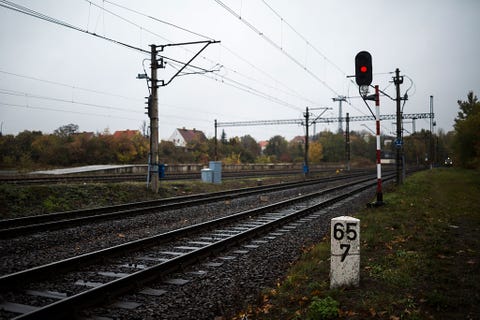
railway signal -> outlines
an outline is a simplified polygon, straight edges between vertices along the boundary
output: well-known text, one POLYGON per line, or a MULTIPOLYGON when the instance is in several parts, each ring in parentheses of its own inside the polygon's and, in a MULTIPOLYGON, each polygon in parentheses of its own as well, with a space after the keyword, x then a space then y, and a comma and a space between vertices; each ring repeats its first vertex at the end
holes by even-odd
POLYGON ((366 51, 360 51, 355 57, 355 76, 357 85, 362 86, 369 86, 372 82, 372 58, 370 53, 366 51))

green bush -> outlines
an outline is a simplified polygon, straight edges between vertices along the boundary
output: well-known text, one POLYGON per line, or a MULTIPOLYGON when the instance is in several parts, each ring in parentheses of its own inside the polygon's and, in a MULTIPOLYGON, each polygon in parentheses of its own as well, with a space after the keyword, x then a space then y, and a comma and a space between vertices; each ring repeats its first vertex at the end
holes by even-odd
POLYGON ((321 320, 334 319, 338 317, 338 309, 339 305, 338 302, 329 296, 321 300, 319 297, 314 297, 311 303, 308 308, 307 315, 307 320, 321 320))

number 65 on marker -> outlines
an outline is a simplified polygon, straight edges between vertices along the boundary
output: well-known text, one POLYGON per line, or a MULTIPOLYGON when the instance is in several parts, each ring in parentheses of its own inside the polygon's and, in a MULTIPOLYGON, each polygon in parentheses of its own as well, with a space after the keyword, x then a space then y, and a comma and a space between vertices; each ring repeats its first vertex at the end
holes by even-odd
POLYGON ((349 216, 342 216, 331 219, 331 257, 330 280, 330 287, 333 288, 353 286, 358 286, 360 278, 360 220, 349 216))

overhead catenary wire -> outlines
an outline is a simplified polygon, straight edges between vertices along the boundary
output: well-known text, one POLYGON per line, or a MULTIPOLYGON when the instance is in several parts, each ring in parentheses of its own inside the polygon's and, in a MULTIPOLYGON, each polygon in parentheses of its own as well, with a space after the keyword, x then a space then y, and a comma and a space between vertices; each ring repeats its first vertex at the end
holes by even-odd
POLYGON ((0 88, 0 94, 10 95, 13 96, 30 98, 46 100, 74 104, 103 109, 114 110, 125 112, 137 113, 140 111, 135 111, 133 110, 116 107, 91 103, 83 102, 76 101, 72 99, 70 100, 61 98, 44 96, 23 92, 5 89, 0 88))
POLYGON ((221 1, 219 0, 214 1, 226 10, 244 24, 257 34, 272 46, 278 50, 283 54, 295 64, 306 72, 320 83, 330 91, 337 96, 341 95, 334 89, 324 80, 322 79, 284 49, 278 44, 269 37, 265 35, 265 33, 260 30, 247 20, 221 1))
MULTIPOLYGON (((111 1, 105 0, 103 0, 103 2, 108 3, 114 6, 118 7, 136 14, 144 16, 158 22, 165 24, 183 31, 199 37, 203 38, 207 40, 215 40, 212 38, 204 35, 182 27, 176 24, 158 18, 141 12, 116 3, 111 1)), ((89 2, 91 1, 85 0, 89 2)))
MULTIPOLYGON (((269 100, 294 109, 299 112, 301 109, 288 103, 283 102, 279 99, 265 93, 263 93, 258 90, 254 89, 250 86, 243 84, 241 84, 237 81, 231 79, 227 79, 241 86, 249 89, 245 91, 249 93, 254 93, 255 95, 269 99, 269 100)), ((134 26, 146 31, 167 41, 170 41, 164 37, 143 27, 125 18, 114 12, 96 4, 89 0, 85 0, 85 1, 110 14, 134 26)), ((212 71, 193 65, 188 66, 194 68, 202 72, 192 72, 198 74, 206 73, 212 71)), ((163 55, 161 57, 169 61, 181 64, 184 63, 180 61, 163 55)), ((129 10, 138 14, 143 14, 137 11, 119 5, 118 7, 120 7, 126 10, 129 10)), ((175 25, 175 27, 180 28, 185 31, 188 29, 175 25)), ((113 2, 109 1, 107 2, 113 5, 113 2)), ((163 21, 158 19, 157 21, 161 21, 162 23, 166 23, 163 21)), ((210 37, 202 36, 209 39, 211 39, 210 37)), ((147 17, 154 18, 147 15, 147 17)))
MULTIPOLYGON (((79 31, 84 32, 91 35, 98 36, 103 39, 127 46, 129 48, 134 48, 136 47, 108 38, 104 37, 72 25, 62 21, 37 12, 28 8, 21 6, 6 0, 0 0, 0 6, 20 12, 40 19, 60 25, 69 28, 79 31)), ((182 64, 183 62, 166 56, 162 56, 163 58, 172 62, 182 64)), ((204 72, 209 72, 209 70, 193 65, 188 66, 204 72)), ((282 102, 278 99, 272 99, 270 100, 288 106, 292 106, 282 102)), ((261 96, 269 96, 266 94, 259 94, 259 91, 257 89, 256 95, 261 96)), ((148 53, 150 52, 139 48, 135 48, 142 52, 148 53)), ((93 104, 79 103, 80 104, 94 106, 93 104)), ((109 12, 120 18, 121 17, 112 12, 109 12)), ((139 27, 139 25, 132 23, 132 24, 139 27)), ((62 101, 65 102, 72 102, 70 101, 62 101)), ((249 92, 255 91, 254 89, 249 92)), ((129 21, 124 19, 122 20, 129 21)))
POLYGON ((19 104, 0 102, 0 105, 11 107, 42 110, 47 111, 59 112, 63 113, 76 114, 92 116, 98 117, 113 118, 121 119, 125 120, 129 120, 138 121, 142 119, 137 119, 125 117, 121 117, 117 115, 100 114, 96 113, 91 113, 87 112, 70 110, 62 109, 58 109, 50 107, 37 106, 29 104, 19 104))
MULTIPOLYGON (((226 46, 222 42, 221 46, 234 56, 244 62, 270 79, 283 86, 287 90, 280 89, 247 75, 237 70, 212 60, 202 55, 200 57, 216 66, 219 65, 223 68, 250 80, 258 83, 262 85, 299 99, 303 100, 312 105, 317 105, 318 103, 303 96, 289 86, 283 83, 244 58, 234 51, 226 46)), ((167 25, 188 33, 204 38, 211 41, 213 38, 188 29, 175 24, 139 11, 116 3, 115 2, 106 0, 104 2, 122 9, 167 25)), ((122 20, 129 21, 118 14, 97 5, 94 5, 97 7, 122 19, 122 20)), ((129 23, 149 32, 154 35, 158 35, 137 24, 131 22, 129 23)), ((173 42, 163 36, 160 38, 168 42, 173 42)), ((192 52, 188 48, 182 48, 187 51, 192 52)), ((84 0, 90 3, 91 3, 91 0, 84 0)), ((171 60, 171 58, 166 58, 171 60)))
MULTIPOLYGON (((281 20, 281 22, 285 24, 298 36, 311 48, 326 61, 330 64, 342 74, 345 78, 349 80, 349 85, 355 84, 351 77, 336 64, 324 54, 316 47, 304 36, 295 28, 282 16, 270 5, 265 0, 261 0, 271 12, 281 20)), ((353 108, 365 115, 365 113, 356 107, 348 100, 346 102, 353 108)))
MULTIPOLYGON (((146 54, 148 51, 116 40, 93 33, 65 22, 45 15, 37 12, 33 10, 15 4, 9 1, 4 0, 0 0, 0 6, 20 12, 43 20, 53 23, 72 29, 86 33, 96 37, 122 45, 128 48, 137 50, 146 54)), ((259 96, 263 98, 267 97, 270 101, 279 102, 278 98, 271 99, 272 95, 265 94, 258 90, 254 89, 250 86, 244 84, 240 84, 243 90, 249 93, 259 96)), ((233 79, 223 78, 228 81, 221 81, 226 84, 230 80, 234 80, 233 85, 239 86, 239 82, 233 79)), ((297 107, 287 103, 282 104, 296 110, 302 110, 297 107)), ((167 57, 163 58, 180 63, 180 61, 167 57)), ((206 71, 206 69, 200 67, 196 67, 200 70, 206 71)), ((232 86, 232 83, 228 84, 232 86)))
POLYGON ((303 111, 300 108, 292 104, 282 100, 276 97, 263 92, 243 83, 240 82, 223 75, 214 74, 214 75, 209 74, 205 73, 197 73, 208 78, 224 84, 238 89, 251 94, 284 106, 292 109, 296 111, 303 111))
POLYGON ((139 98, 130 97, 114 93, 102 91, 94 89, 82 87, 75 86, 73 85, 45 79, 35 77, 11 72, 3 70, 0 70, 0 74, 1 73, 8 75, 36 81, 54 85, 58 86, 67 87, 72 89, 77 90, 108 96, 115 97, 139 102, 143 100, 139 98))
POLYGON ((114 39, 94 33, 58 19, 49 16, 23 6, 14 3, 6 0, 0 0, 0 7, 2 7, 37 18, 48 22, 74 30, 80 32, 85 33, 98 38, 114 43, 127 48, 135 50, 140 52, 149 54, 150 52, 147 50, 142 49, 114 39))
MULTIPOLYGON (((313 49, 316 53, 322 57, 322 58, 333 66, 341 73, 342 73, 345 77, 349 75, 344 71, 336 64, 324 54, 316 47, 304 36, 295 28, 282 16, 270 5, 268 4, 266 0, 262 0, 262 1, 281 21, 283 23, 286 25, 306 43, 306 45, 313 49)), ((350 80, 353 84, 353 80, 350 79, 350 80)))
MULTIPOLYGON (((315 105, 319 105, 319 103, 312 100, 303 96, 295 90, 278 79, 275 78, 265 71, 259 67, 255 65, 243 57, 238 54, 233 50, 230 49, 223 44, 220 45, 234 56, 265 76, 276 83, 287 89, 290 93, 284 90, 280 90, 290 96, 298 98, 305 101, 310 104, 315 105)), ((251 80, 259 82, 257 81, 259 80, 254 79, 251 80)), ((273 89, 279 90, 278 87, 273 89)))
MULTIPOLYGON (((329 89, 332 92, 337 96, 340 95, 324 81, 303 65, 296 59, 285 51, 282 46, 277 44, 263 33, 246 20, 245 18, 238 14, 233 10, 224 4, 219 0, 214 0, 233 15, 237 17, 240 20, 263 38, 269 43, 279 50, 289 58, 296 64, 304 69, 308 73, 329 89)), ((290 28, 318 54, 328 62, 331 64, 339 71, 348 79, 349 79, 348 75, 332 61, 321 52, 321 51, 311 44, 311 42, 307 39, 300 33, 290 24, 275 10, 269 5, 266 1, 262 0, 265 5, 284 23, 290 28)), ((345 101, 353 108, 365 115, 363 111, 354 106, 349 100, 345 101)), ((350 79, 350 83, 354 84, 353 80, 350 79)))
MULTIPOLYGON (((145 53, 150 54, 150 51, 140 48, 134 46, 117 40, 93 33, 89 31, 60 20, 48 16, 23 6, 14 3, 7 0, 0 0, 0 7, 2 7, 16 11, 49 22, 68 28, 91 35, 116 44, 145 53)), ((140 28, 144 29, 140 26, 132 22, 127 19, 121 17, 112 12, 107 10, 111 14, 140 28)), ((165 56, 159 55, 164 59, 182 63, 175 59, 165 56)), ((204 70, 203 68, 192 65, 190 66, 192 67, 204 70)), ((163 37, 159 35, 150 31, 148 31, 155 35, 162 38, 163 37)), ((103 10, 106 10, 101 7, 103 10)))

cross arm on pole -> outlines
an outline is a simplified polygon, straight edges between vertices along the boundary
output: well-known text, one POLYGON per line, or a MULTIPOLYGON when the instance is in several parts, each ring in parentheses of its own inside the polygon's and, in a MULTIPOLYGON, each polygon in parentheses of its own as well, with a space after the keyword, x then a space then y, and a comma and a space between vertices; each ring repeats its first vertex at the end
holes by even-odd
POLYGON ((188 61, 166 82, 162 83, 161 86, 166 86, 172 82, 174 78, 176 78, 193 60, 211 44, 216 43, 220 43, 220 41, 210 40, 212 41, 204 41, 192 42, 173 44, 169 44, 160 46, 163 50, 163 47, 172 46, 186 45, 195 44, 204 44, 204 46, 188 61))

